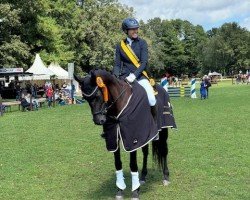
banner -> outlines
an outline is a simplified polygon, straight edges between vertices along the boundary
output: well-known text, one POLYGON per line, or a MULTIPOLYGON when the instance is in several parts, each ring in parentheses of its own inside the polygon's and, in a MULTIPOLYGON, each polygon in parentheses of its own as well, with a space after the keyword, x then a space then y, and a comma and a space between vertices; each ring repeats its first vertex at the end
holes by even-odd
POLYGON ((0 68, 0 73, 23 73, 23 68, 0 68))

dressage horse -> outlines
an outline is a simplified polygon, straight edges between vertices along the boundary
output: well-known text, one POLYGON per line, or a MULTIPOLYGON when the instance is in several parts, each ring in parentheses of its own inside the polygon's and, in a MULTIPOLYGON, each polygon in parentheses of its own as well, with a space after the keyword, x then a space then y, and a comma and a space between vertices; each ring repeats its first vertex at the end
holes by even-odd
MULTIPOLYGON (((112 125, 115 121, 119 121, 118 117, 121 112, 127 104, 130 97, 132 93, 132 86, 125 81, 117 78, 110 73, 104 70, 92 70, 90 74, 82 78, 75 76, 75 78, 79 83, 82 91, 83 97, 89 104, 93 116, 93 120, 96 125, 103 125, 105 131, 105 125, 109 123, 112 125)), ((167 147, 168 131, 168 127, 164 127, 158 131, 158 140, 149 140, 152 141, 153 158, 157 161, 162 170, 163 174, 163 184, 168 186, 169 182, 169 172, 167 164, 168 146, 167 147)), ((137 188, 132 188, 132 199, 139 199, 139 192, 141 184, 145 183, 147 174, 147 165, 149 149, 148 140, 146 144, 139 146, 142 148, 143 156, 143 166, 141 172, 140 183, 135 187, 137 188)), ((130 166, 131 174, 135 173, 132 176, 132 181, 138 179, 139 182, 138 174, 137 157, 136 149, 130 151, 130 166)), ((113 149, 115 164, 116 171, 122 170, 122 165, 120 153, 120 146, 118 141, 117 146, 113 149)), ((123 199, 123 190, 125 189, 124 182, 120 184, 118 179, 123 182, 123 175, 116 174, 117 176, 116 184, 118 189, 116 196, 116 199, 123 199)), ((109 133, 104 132, 103 137, 112 140, 108 135, 109 133)), ((120 134, 117 138, 113 140, 122 140, 120 134)), ((140 124, 140 119, 137 118, 137 124, 140 124)), ((145 127, 141 127, 141 131, 142 133, 145 127)))

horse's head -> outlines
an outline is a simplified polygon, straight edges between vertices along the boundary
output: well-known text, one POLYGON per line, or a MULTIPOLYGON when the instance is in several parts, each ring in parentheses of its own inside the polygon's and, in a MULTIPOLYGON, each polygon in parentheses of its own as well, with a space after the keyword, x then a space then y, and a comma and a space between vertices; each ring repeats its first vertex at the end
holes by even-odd
POLYGON ((75 79, 79 82, 81 88, 82 94, 84 99, 89 103, 93 117, 93 120, 95 124, 99 125, 103 125, 106 121, 106 111, 107 103, 105 97, 104 97, 102 88, 98 84, 97 78, 93 72, 83 78, 80 78, 76 76, 75 75, 75 79))
POLYGON ((90 74, 83 78, 75 77, 75 78, 80 84, 83 96, 83 98, 87 100, 91 108, 92 113, 93 117, 93 121, 98 125, 103 125, 107 119, 107 115, 111 116, 117 116, 126 104, 129 97, 131 93, 131 87, 123 81, 118 80, 115 76, 105 70, 95 70, 90 72, 90 74))

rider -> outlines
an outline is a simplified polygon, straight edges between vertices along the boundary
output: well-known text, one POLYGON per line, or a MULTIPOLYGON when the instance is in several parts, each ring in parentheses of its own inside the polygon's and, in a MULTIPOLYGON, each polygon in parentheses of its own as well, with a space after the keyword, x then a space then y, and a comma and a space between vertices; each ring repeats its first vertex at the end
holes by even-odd
POLYGON ((115 61, 115 65, 113 69, 113 74, 118 77, 122 76, 127 78, 125 78, 130 84, 137 80, 138 82, 146 91, 151 109, 152 114, 156 120, 157 107, 156 109, 156 100, 153 88, 150 84, 149 80, 143 75, 143 71, 146 70, 147 65, 148 61, 148 46, 146 41, 138 37, 139 24, 137 20, 133 18, 126 18, 122 23, 122 29, 127 36, 127 37, 124 41, 125 43, 130 45, 131 48, 139 60, 140 66, 137 68, 127 56, 119 43, 116 48, 115 61))

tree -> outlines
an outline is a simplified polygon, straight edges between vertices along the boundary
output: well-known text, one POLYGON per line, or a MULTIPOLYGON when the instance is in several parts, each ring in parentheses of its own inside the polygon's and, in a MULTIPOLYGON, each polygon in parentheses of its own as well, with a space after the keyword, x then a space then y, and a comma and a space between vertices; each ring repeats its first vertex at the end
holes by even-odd
POLYGON ((1 35, 0 42, 0 67, 15 67, 15 66, 27 68, 27 60, 29 59, 30 55, 29 51, 29 47, 26 43, 22 42, 20 37, 18 34, 18 30, 21 26, 20 16, 19 18, 20 10, 18 9, 14 9, 10 4, 6 3, 7 4, 0 4, 0 20, 1 18, 0 27, 0 31, 1 35))
POLYGON ((217 29, 212 29, 212 31, 208 31, 209 40, 204 44, 203 53, 203 62, 204 64, 202 70, 205 74, 206 73, 211 70, 212 71, 214 70, 222 72, 226 74, 231 74, 232 72, 236 73, 240 70, 245 70, 250 64, 250 33, 246 29, 242 28, 236 23, 226 23, 221 27, 217 29))

